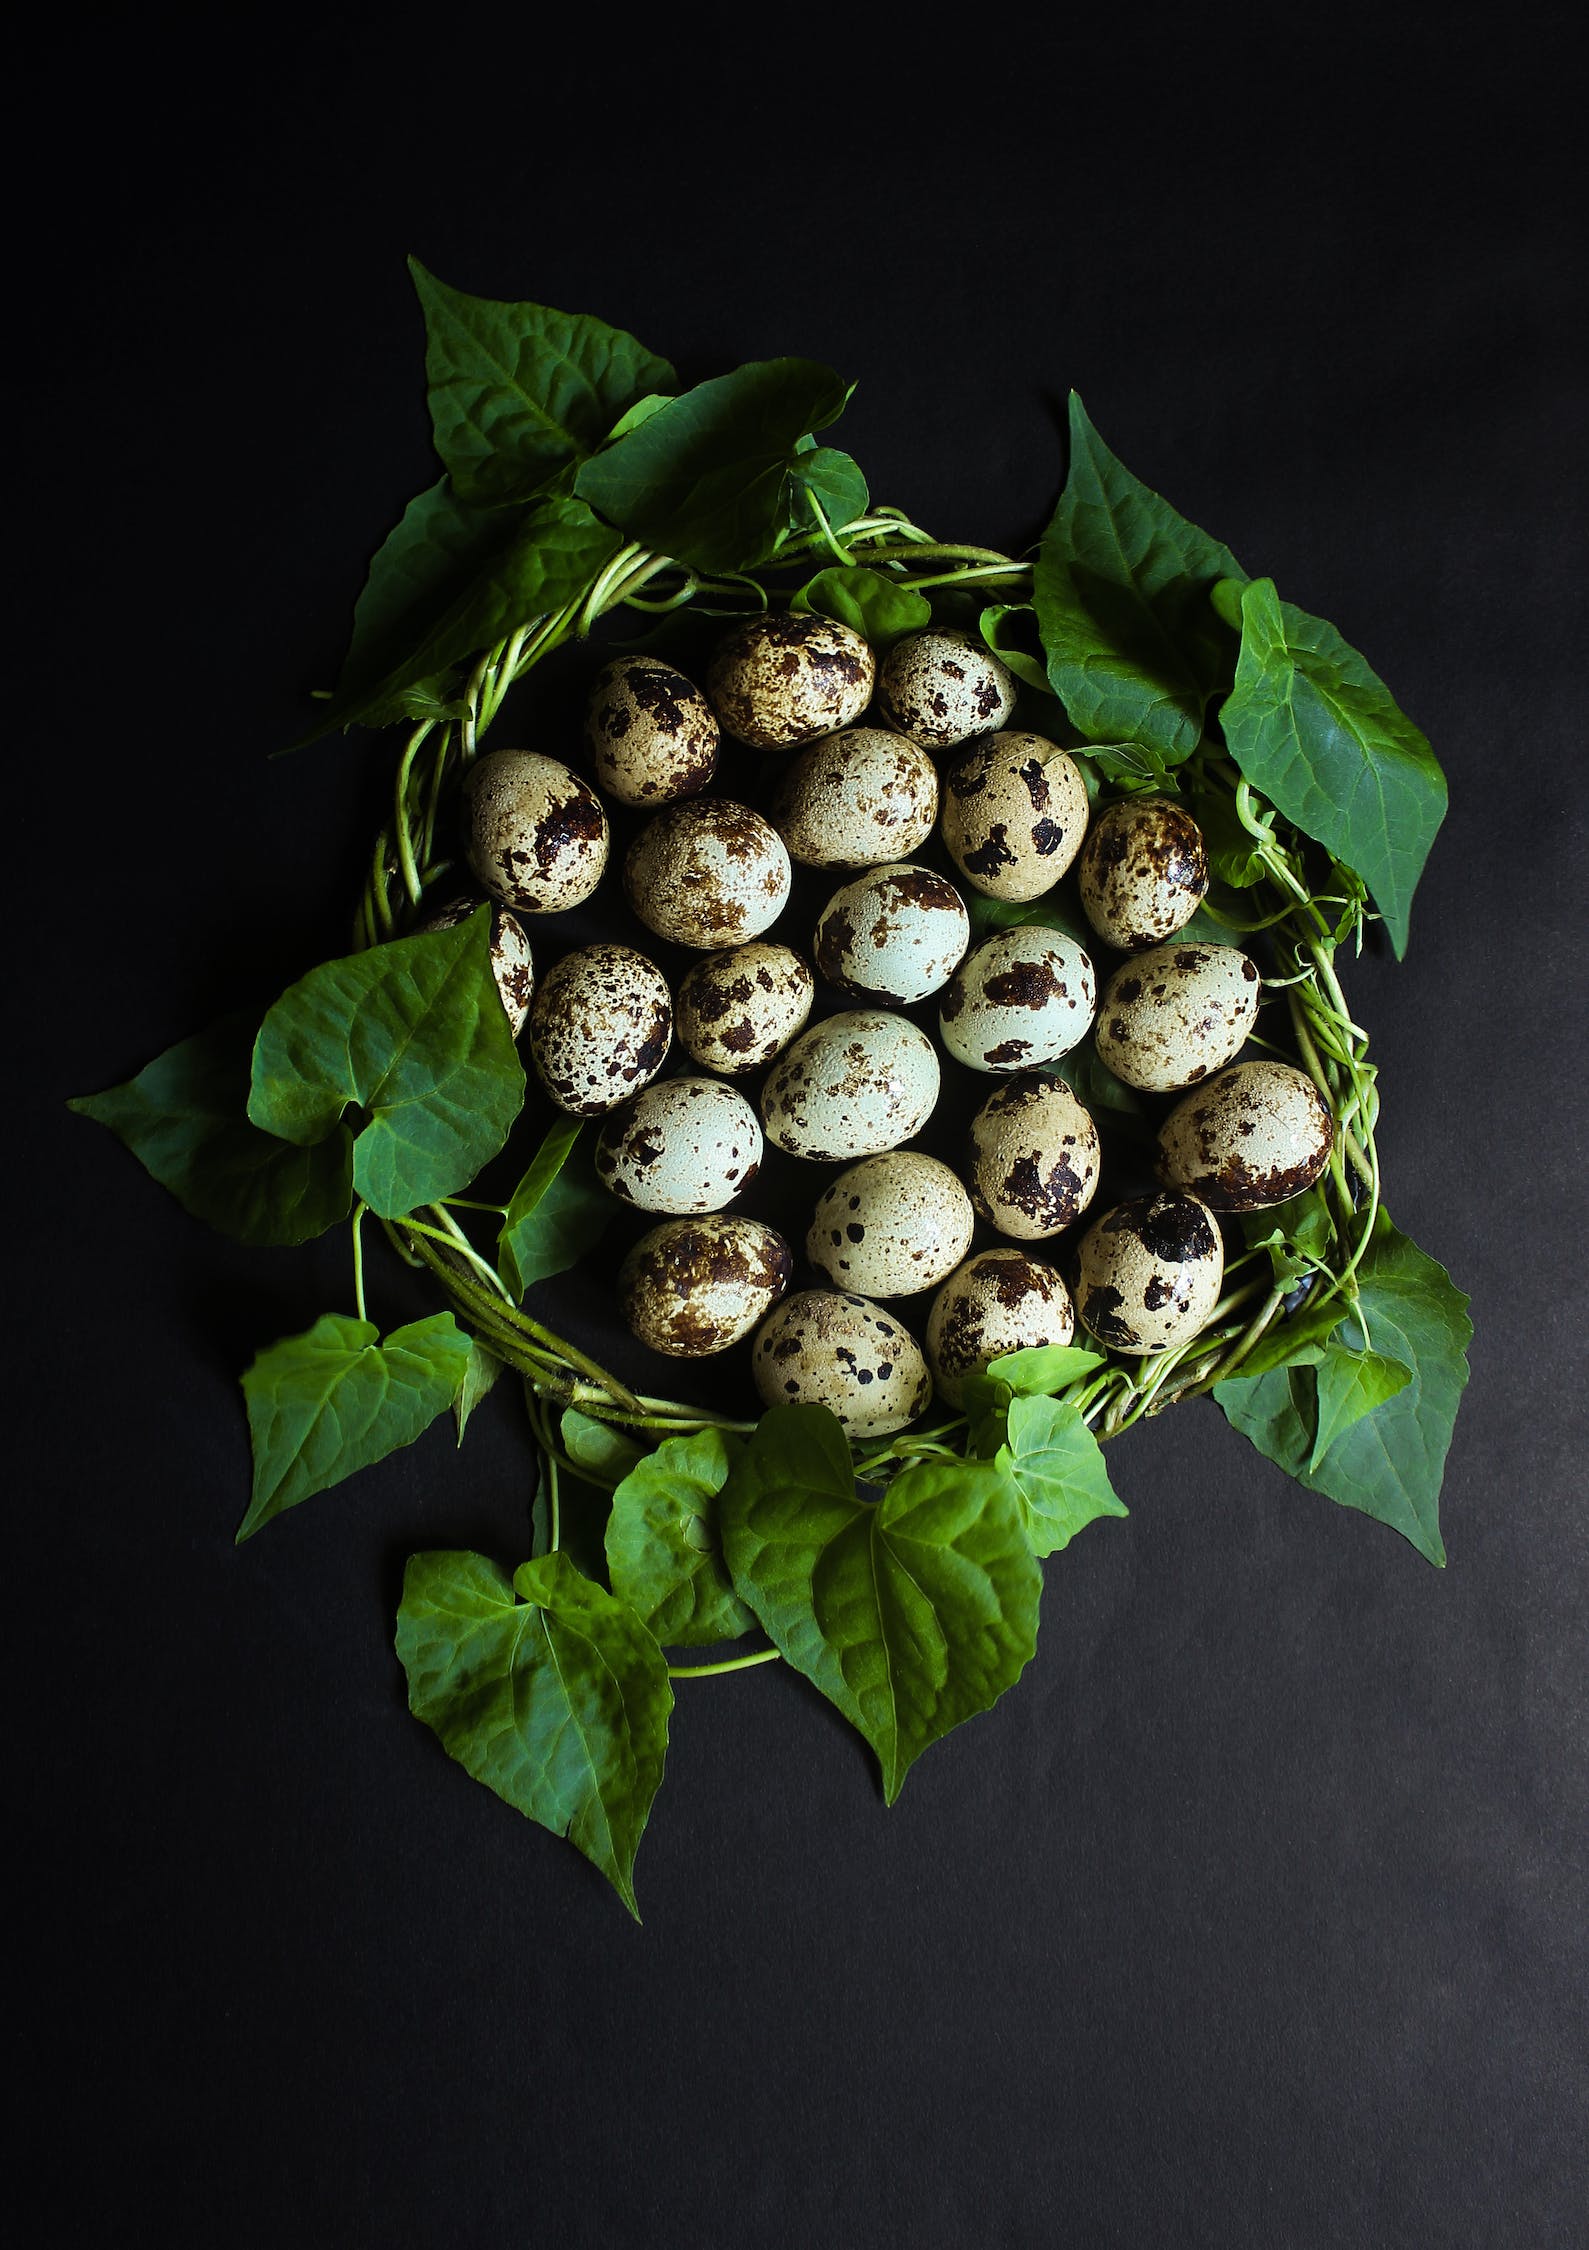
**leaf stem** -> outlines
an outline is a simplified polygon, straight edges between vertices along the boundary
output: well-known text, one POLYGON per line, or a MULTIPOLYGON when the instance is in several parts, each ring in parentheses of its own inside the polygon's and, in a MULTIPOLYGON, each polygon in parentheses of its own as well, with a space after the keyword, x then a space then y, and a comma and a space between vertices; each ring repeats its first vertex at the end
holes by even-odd
POLYGON ((704 1664, 666 1667, 670 1679, 702 1678, 717 1676, 744 1670, 779 1659, 781 1653, 775 1646, 740 1657, 704 1664))
POLYGON ((356 1315, 361 1322, 367 1321, 362 1242, 362 1224, 367 1206, 362 1199, 355 1202, 351 1218, 353 1272, 356 1315))

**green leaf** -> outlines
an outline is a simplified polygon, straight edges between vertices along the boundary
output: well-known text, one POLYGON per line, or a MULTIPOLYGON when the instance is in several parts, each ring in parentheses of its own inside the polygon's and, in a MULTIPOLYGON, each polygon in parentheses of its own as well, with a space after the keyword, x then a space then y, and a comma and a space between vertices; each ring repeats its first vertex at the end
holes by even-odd
POLYGON ((642 1449, 619 1429, 569 1407, 561 1415, 560 1430, 563 1452, 582 1470, 588 1472, 593 1479, 611 1489, 642 1459, 642 1449))
POLYGON ((783 1653, 871 1743, 880 1760, 886 1799, 892 1804, 915 1757, 963 1720, 989 1707, 1014 1683, 1035 1650, 1041 1575, 1025 1536, 1019 1496, 1008 1473, 990 1463, 922 1462, 900 1473, 875 1505, 855 1493, 849 1446, 836 1419, 820 1406, 770 1408, 732 1469, 719 1501, 723 1547, 736 1590, 783 1653))
POLYGON ((475 1338, 471 1338, 463 1380, 453 1404, 458 1446, 462 1445, 468 1423, 477 1407, 494 1386, 504 1369, 504 1363, 475 1338))
MULTIPOLYGON (((1109 1112, 1117 1125, 1125 1125, 1143 1137, 1152 1137, 1147 1105, 1139 1092, 1117 1077, 1099 1057, 1090 1031, 1079 1045, 1045 1069, 1047 1074, 1063 1079, 1089 1113, 1109 1112)), ((1095 950, 1098 942, 1094 935, 1092 942, 1095 950)))
POLYGON ((764 558, 789 522, 796 441, 837 419, 850 392, 834 371, 805 360, 782 359, 749 365, 695 387, 582 465, 575 480, 575 492, 627 535, 710 573, 738 571, 764 558))
POLYGON ((1282 1204, 1244 1215, 1240 1221, 1246 1247, 1267 1249, 1275 1282, 1289 1288, 1327 1256, 1336 1233, 1324 1190, 1317 1184, 1282 1204))
POLYGON ((465 1378, 470 1342, 447 1311, 394 1330, 383 1342, 370 1322, 342 1315, 323 1315, 306 1334, 279 1341, 262 1351, 242 1378, 253 1448, 254 1475, 250 1506, 236 1537, 241 1542, 277 1515, 415 1440, 454 1400, 465 1378))
POLYGON ((636 428, 661 408, 671 402, 674 393, 650 393, 636 401, 614 424, 608 435, 609 441, 625 435, 631 429, 636 428))
POLYGON ((802 508, 802 499, 808 495, 817 501, 831 529, 840 530, 867 514, 870 499, 865 478, 854 458, 841 450, 813 446, 799 449, 791 471, 795 499, 796 530, 808 530, 815 519, 808 507, 802 508), (798 520, 803 512, 808 520, 798 520))
POLYGON ((561 1117, 551 1126, 511 1199, 498 1238, 498 1266, 505 1283, 517 1301, 534 1281, 566 1270, 599 1240, 614 1215, 615 1204, 596 1182, 587 1150, 573 1166, 567 1163, 581 1132, 580 1121, 561 1117))
POLYGON ((1034 575, 1034 598, 1050 682, 1079 730, 1108 742, 1140 741, 1174 764, 1188 756, 1201 738, 1208 699, 1230 679, 1231 635, 1210 604, 1210 589, 1222 577, 1245 575, 1230 553, 1133 476, 1103 444, 1074 391, 1070 397, 1070 468, 1064 492, 1042 543, 1034 575))
POLYGON ((367 1117, 353 1143, 354 1189, 379 1216, 397 1217, 465 1187, 503 1144, 524 1099, 524 1078, 488 957, 491 911, 484 905, 460 925, 388 943, 323 965, 290 988, 268 1013, 255 1044, 248 1113, 256 1126, 307 1147, 338 1133, 346 1106, 359 1104, 367 1117))
POLYGON ((409 1559, 397 1621, 396 1650, 407 1677, 410 1707, 465 1769, 525 1816, 569 1840, 605 1875, 638 1921, 633 1879, 635 1857, 664 1768, 672 1693, 662 1652, 627 1605, 582 1577, 560 1551, 521 1565, 512 1578, 479 1554, 432 1551, 409 1559))
POLYGON ((1291 1315, 1281 1314, 1265 1331, 1239 1365, 1238 1372, 1229 1381, 1250 1380, 1274 1368, 1285 1366, 1316 1366, 1323 1357, 1326 1344, 1348 1316, 1349 1306, 1342 1296, 1322 1298, 1310 1295, 1291 1315))
POLYGON ((1100 1515, 1126 1516, 1127 1510, 1113 1492, 1098 1442, 1074 1404, 1050 1397, 1016 1395, 1008 1406, 1007 1443, 995 1459, 1012 1477, 1020 1496, 1026 1533, 1034 1555, 1041 1558, 1061 1550, 1080 1529, 1100 1515))
POLYGON ((972 1370, 963 1381, 962 1404, 969 1424, 973 1451, 982 1458, 993 1458, 1007 1438, 1009 1406, 1015 1397, 1053 1395, 1105 1364, 1103 1356, 1082 1346, 1040 1346, 1004 1355, 984 1368, 972 1370))
POLYGON ((1067 890, 1054 889, 1032 900, 1016 901, 993 899, 981 893, 968 893, 965 899, 974 939, 998 930, 1032 926, 1056 929, 1095 954, 1100 942, 1067 890))
POLYGON ((1202 834, 1212 876, 1235 889, 1248 889, 1264 879, 1265 871, 1257 839, 1245 828, 1237 814, 1235 800, 1227 791, 1211 785, 1190 790, 1188 803, 1202 834))
POLYGON ((1033 624, 1025 629, 1028 638, 1035 637, 1035 612, 1032 604, 995 604, 982 608, 977 626, 985 644, 1022 683, 1052 698, 1054 691, 1040 654, 1034 655, 1029 647, 1011 637, 1024 626, 1010 624, 1007 620, 1033 620, 1033 624))
POLYGON ((751 1611, 736 1597, 723 1561, 716 1518, 716 1501, 730 1470, 730 1449, 720 1430, 708 1430, 667 1440, 634 1466, 616 1488, 604 1543, 613 1591, 627 1601, 664 1646, 700 1646, 737 1638, 755 1623, 751 1611))
POLYGON ((1391 1358, 1334 1344, 1322 1356, 1315 1375, 1318 1425, 1308 1468, 1315 1471, 1335 1440, 1366 1415, 1408 1386, 1412 1371, 1391 1358))
POLYGON ((465 500, 521 497, 568 464, 580 462, 605 439, 616 421, 648 395, 672 390, 675 370, 628 334, 588 315, 569 315, 534 303, 510 303, 473 297, 446 287, 413 258, 409 266, 426 320, 429 402, 437 451, 465 500))
POLYGON ((344 1130, 308 1149, 261 1130, 248 1119, 248 1099, 254 1022, 235 1015, 165 1051, 128 1082, 97 1095, 75 1098, 67 1107, 108 1127, 189 1213, 239 1240, 253 1245, 302 1243, 346 1217, 352 1201, 352 1138, 344 1130))
POLYGON ((461 501, 446 477, 414 499, 372 560, 366 583, 355 608, 352 638, 336 688, 336 702, 350 702, 406 668, 410 653, 429 633, 439 619, 511 539, 519 521, 517 511, 472 506, 461 501))
POLYGON ((878 648, 932 623, 932 608, 925 596, 901 585, 881 573, 861 566, 834 567, 821 571, 798 590, 790 605, 795 611, 816 611, 849 627, 878 648))
POLYGON ((1405 953, 1412 895, 1448 805, 1445 779, 1424 735, 1399 709, 1382 681, 1329 624, 1279 600, 1271 579, 1248 584, 1242 595, 1243 632, 1234 688, 1222 707, 1221 720, 1231 754, 1245 775, 1285 816, 1362 878, 1383 915, 1398 958, 1405 953))

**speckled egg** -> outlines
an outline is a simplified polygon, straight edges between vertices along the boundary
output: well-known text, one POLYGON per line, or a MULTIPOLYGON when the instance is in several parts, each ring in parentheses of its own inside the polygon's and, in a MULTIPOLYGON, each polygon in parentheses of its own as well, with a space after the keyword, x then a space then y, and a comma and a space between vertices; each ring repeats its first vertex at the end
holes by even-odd
POLYGON ((885 722, 927 749, 946 749, 1003 726, 1014 706, 1018 686, 1011 672, 986 646, 965 632, 933 627, 906 636, 894 645, 881 667, 875 702, 885 722))
POLYGON ((643 1210, 684 1215, 719 1211, 750 1186, 759 1172, 763 1148, 761 1128, 751 1105, 738 1091, 716 1079, 678 1078, 652 1084, 603 1127, 593 1158, 597 1175, 613 1194, 643 1210))
POLYGON ((541 979, 531 1005, 528 1030, 531 1059, 546 1091, 561 1109, 578 1116, 604 1115, 647 1084, 659 1072, 671 1043, 672 1013, 667 983, 655 965, 630 947, 599 943, 570 953, 541 979))
POLYGON ((767 1138, 789 1154, 821 1162, 845 1161, 896 1148, 921 1130, 937 1101, 941 1070, 932 1040, 905 1017, 881 1011, 855 1010, 836 1014, 804 1032, 780 1059, 761 1091, 761 1115, 767 1138))
POLYGON ((792 761, 775 792, 770 816, 795 861, 814 866, 859 867, 899 860, 918 850, 931 834, 939 807, 938 772, 927 754, 900 734, 876 727, 852 727, 812 745, 792 761))
POLYGON ((1098 1056, 1123 1082, 1145 1091, 1166 1092, 1194 1085, 1230 1061, 1246 1040, 1256 1018, 1261 990, 1260 972, 1250 958, 1235 948, 1180 942, 1144 951, 1114 970, 1100 1002, 1095 1034, 1098 1056))
MULTIPOLYGON (((531 946, 521 924, 507 908, 492 902, 490 958, 496 984, 513 1036, 517 1038, 527 1018, 535 981, 531 946)), ((418 927, 428 933, 458 926, 469 919, 483 902, 471 896, 452 900, 428 916, 418 927)))
POLYGON ((1066 1346, 1074 1334, 1074 1313, 1069 1293, 1059 1271, 1016 1248, 993 1248, 970 1259, 947 1280, 932 1304, 926 1330, 926 1349, 938 1395, 953 1408, 961 1405, 966 1375, 1009 1353, 1043 1345, 1066 1346))
POLYGON ((491 896, 520 911, 549 914, 577 906, 595 891, 608 864, 609 832, 605 811, 591 786, 560 761, 527 751, 500 748, 480 757, 470 769, 463 788, 463 821, 466 855, 475 878, 491 896))
POLYGON ((712 950, 732 948, 758 935, 776 920, 790 896, 791 872, 788 854, 779 836, 759 813, 723 798, 685 800, 658 814, 631 843, 624 862, 624 886, 636 915, 653 932, 678 944, 712 950))
POLYGON ((1082 948, 1059 931, 1031 924, 997 934, 973 949, 955 973, 940 1005, 940 1029, 947 1050, 967 1067, 986 1072, 1015 1072, 1063 1057, 1082 1039, 1094 1018, 1095 984, 1091 961, 1082 948))
POLYGON ((719 646, 708 672, 707 693, 724 730, 749 747, 779 751, 793 749, 851 724, 870 703, 876 668, 868 643, 850 628, 815 614, 784 614, 758 617, 734 629, 719 646))
POLYGON ((839 1288, 859 1291, 868 1297, 889 1298, 934 1287, 961 1262, 969 1248, 975 1221, 970 1198, 957 1176, 939 1160, 915 1151, 891 1151, 869 1157, 845 1170, 818 1201, 806 1243, 807 1258, 839 1288))
POLYGON ((1276 1061, 1258 1060, 1234 1065, 1193 1092, 1174 1109, 1159 1132, 1161 1178, 1200 1197, 1217 1211, 1243 1212, 1266 1208, 1298 1195, 1322 1175, 1329 1161, 1333 1135, 1333 1117, 1316 1087, 1301 1070, 1276 1061))
POLYGON ((658 806, 696 794, 710 785, 716 766, 721 731, 705 696, 684 674, 658 658, 639 656, 618 659, 603 668, 595 684, 586 722, 586 739, 598 785, 611 797, 628 806, 658 806))
POLYGON ((1099 1181, 1100 1139, 1092 1117, 1063 1079, 1023 1075, 996 1088, 977 1113, 969 1129, 965 1175, 977 1213, 1005 1235, 1020 1240, 1045 1240, 1071 1225, 1091 1203, 1099 1181))
POLYGON ((1215 1215, 1194 1195, 1172 1191, 1136 1198, 1109 1211, 1088 1230, 1078 1253, 1077 1310, 1082 1325, 1096 1340, 1121 1353, 1136 1356, 1163 1351, 1198 1334, 1219 1300, 1224 1268, 1223 1244, 1215 1215))
POLYGON ((1086 786, 1074 759, 1046 739, 1032 733, 1001 732, 965 751, 944 777, 941 831, 946 848, 967 880, 985 896, 1024 902, 1045 895, 1068 869, 1082 844, 1089 818, 1086 786))
POLYGON ((1187 923, 1208 891, 1209 872, 1204 839, 1190 811, 1170 798, 1144 797, 1116 801, 1096 816, 1078 859, 1078 882, 1082 905, 1093 928, 1109 944, 1123 950, 1138 951, 1159 945, 1187 923))
POLYGON ((761 941, 697 961, 686 974, 676 995, 675 1010, 678 1039, 693 1060, 703 1067, 730 1076, 749 1074, 763 1067, 784 1050, 809 1019, 816 983, 809 965, 787 945, 761 941))
POLYGON ((889 1312, 859 1295, 809 1289, 792 1295, 765 1323, 755 1341, 752 1363, 757 1390, 765 1404, 819 1404, 830 1408, 851 1437, 883 1437, 902 1428, 926 1408, 932 1390, 927 1368, 915 1339, 889 1312))
POLYGON ((771 1227, 738 1215, 675 1219, 654 1228, 632 1248, 618 1272, 619 1307, 634 1336, 651 1349, 675 1358, 705 1357, 728 1348, 749 1334, 786 1292, 794 1263, 788 1245, 771 1227))
POLYGON ((970 921, 963 901, 950 881, 928 869, 894 864, 869 871, 834 894, 817 922, 814 949, 818 971, 829 984, 856 997, 903 1004, 917 1002, 945 985, 970 944, 970 921))

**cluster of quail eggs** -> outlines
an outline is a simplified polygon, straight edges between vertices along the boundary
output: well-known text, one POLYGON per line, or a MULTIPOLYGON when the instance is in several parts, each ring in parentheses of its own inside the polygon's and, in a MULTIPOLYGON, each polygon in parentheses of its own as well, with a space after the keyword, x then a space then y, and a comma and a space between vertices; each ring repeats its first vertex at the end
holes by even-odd
POLYGON ((1086 1335, 1122 1355, 1158 1354, 1198 1333, 1220 1299, 1224 1258, 1220 1218, 1283 1202, 1315 1181, 1328 1161, 1334 1122, 1308 1077, 1281 1061, 1237 1059, 1256 1021, 1260 969, 1236 947, 1178 938, 1209 888, 1205 841, 1187 808, 1168 796, 1124 796, 1095 810, 1078 760, 1043 735, 1012 729, 1016 681, 971 635, 936 627, 906 636, 879 661, 860 634, 818 615, 776 614, 737 625, 715 649, 702 687, 655 655, 620 656, 597 677, 584 729, 590 779, 540 751, 494 749, 470 767, 462 804, 468 865, 495 909, 492 953, 505 1006, 552 1103, 600 1123, 594 1170, 612 1196, 657 1221, 621 1262, 616 1297, 634 1336, 659 1354, 702 1358, 752 1336, 751 1367, 764 1402, 820 1401, 857 1437, 897 1432, 938 1396, 956 1407, 968 1375, 1004 1353, 1086 1335), (1157 1187, 1090 1218, 1103 1164, 1097 1120, 1054 1068, 1091 1033, 1101 1062, 1130 1088, 1181 1097, 1158 1131, 1157 1187), (613 834, 605 799, 641 821, 622 855, 621 889, 644 932, 695 957, 673 986, 648 952, 616 941, 577 945, 535 982, 521 918, 553 917, 592 898, 607 870, 613 834), (758 1178, 769 1148, 828 1174, 813 1181, 802 1288, 791 1243, 762 1220, 733 1210, 758 1178), (974 942, 966 892, 1032 909, 1072 868, 1095 948, 1037 918, 974 942), (987 1080, 957 1167, 912 1145, 934 1116, 947 1068, 987 1080), (763 777, 762 810, 714 791, 725 735, 763 777), (834 887, 810 928, 785 929, 795 868, 822 870, 834 887), (919 859, 936 834, 958 881, 919 859), (675 1045, 689 1061, 682 1075, 661 1075, 675 1045))

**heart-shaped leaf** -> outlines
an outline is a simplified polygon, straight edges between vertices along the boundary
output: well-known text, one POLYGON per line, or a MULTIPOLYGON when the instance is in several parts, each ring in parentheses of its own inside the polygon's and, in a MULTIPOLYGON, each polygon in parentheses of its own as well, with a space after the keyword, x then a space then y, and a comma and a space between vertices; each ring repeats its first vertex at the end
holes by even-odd
POLYGON ((615 1491, 606 1534, 606 1554, 614 1592, 625 1598, 664 1646, 700 1646, 739 1637, 753 1625, 752 1613, 736 1596, 721 1554, 716 1501, 729 1472, 731 1456, 723 1433, 712 1429, 667 1440, 630 1469, 615 1491))

